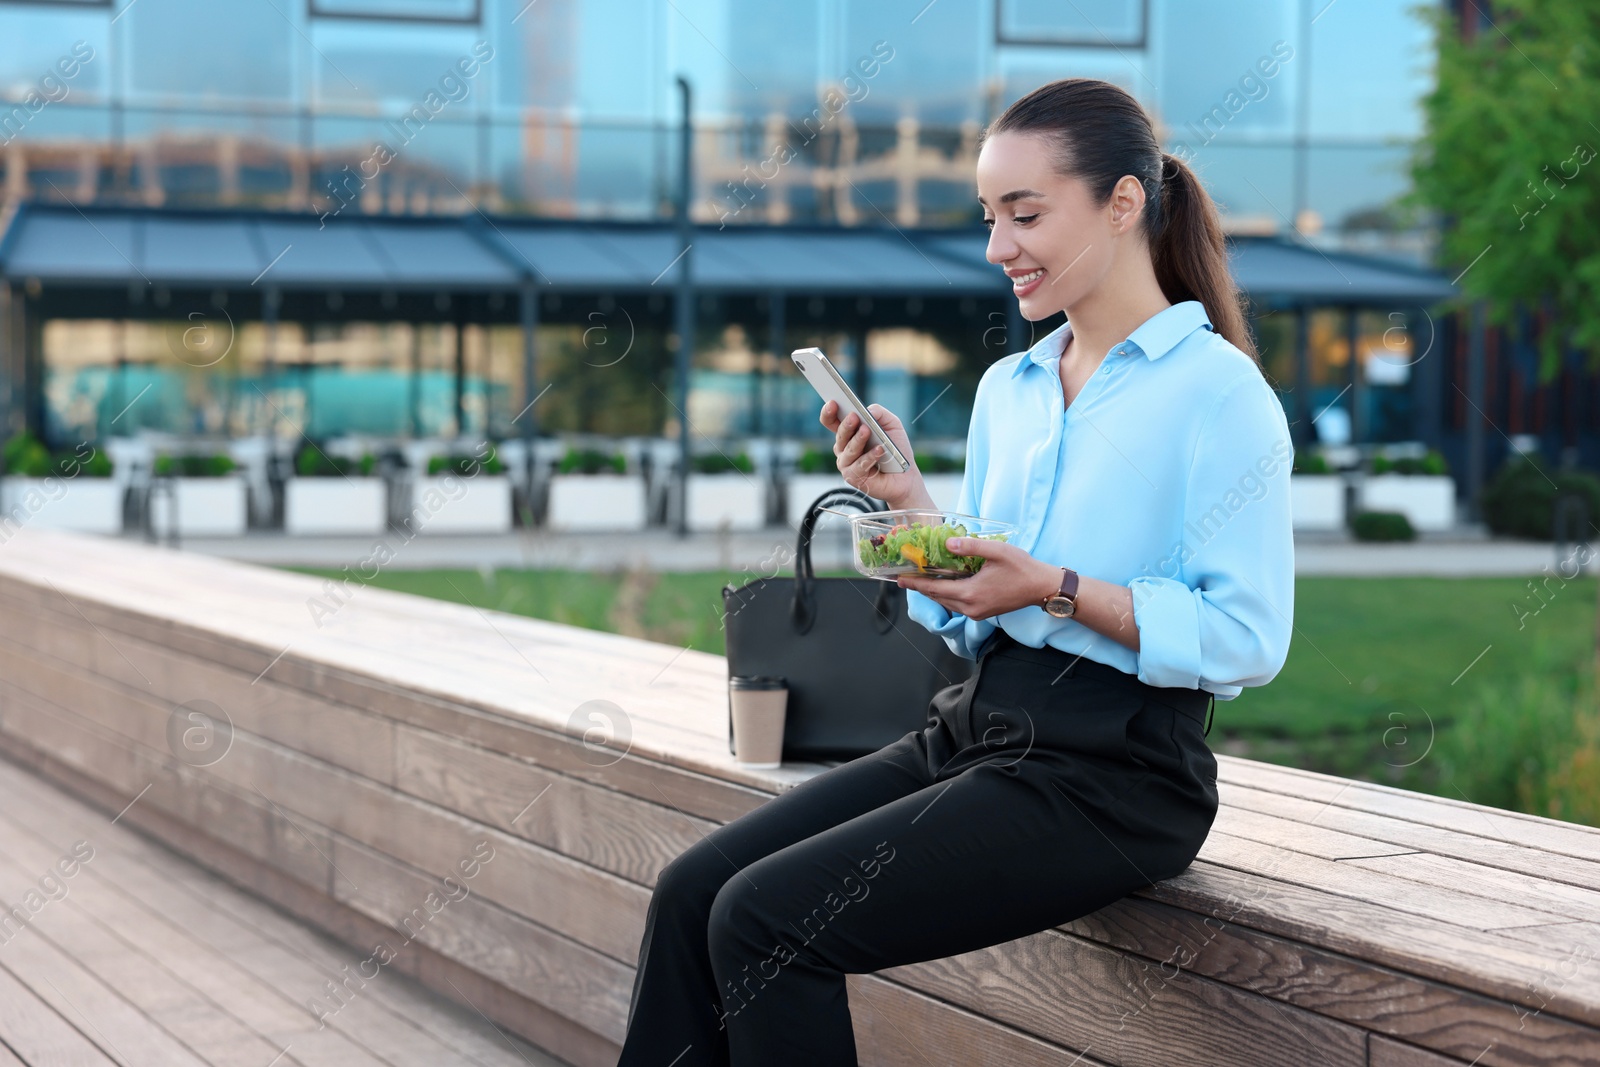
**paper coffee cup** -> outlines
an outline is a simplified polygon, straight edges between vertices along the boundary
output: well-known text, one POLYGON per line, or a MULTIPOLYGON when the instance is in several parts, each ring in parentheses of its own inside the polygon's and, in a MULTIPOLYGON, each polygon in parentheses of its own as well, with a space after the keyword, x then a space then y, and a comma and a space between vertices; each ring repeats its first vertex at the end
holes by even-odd
POLYGON ((778 768, 781 762, 787 699, 787 687, 784 678, 767 676, 732 676, 729 682, 729 691, 735 759, 740 765, 753 768, 778 768))

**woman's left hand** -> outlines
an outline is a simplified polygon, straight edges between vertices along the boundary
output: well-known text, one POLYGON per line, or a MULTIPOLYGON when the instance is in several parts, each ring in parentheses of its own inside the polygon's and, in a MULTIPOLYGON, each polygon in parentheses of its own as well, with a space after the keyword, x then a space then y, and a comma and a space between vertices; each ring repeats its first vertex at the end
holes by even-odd
POLYGON ((1060 568, 1037 559, 1015 544, 985 538, 950 537, 946 545, 953 554, 984 557, 985 562, 973 576, 954 580, 908 575, 900 575, 896 582, 902 587, 923 593, 948 610, 975 619, 987 618, 1041 602, 1043 597, 1058 588, 1060 568))

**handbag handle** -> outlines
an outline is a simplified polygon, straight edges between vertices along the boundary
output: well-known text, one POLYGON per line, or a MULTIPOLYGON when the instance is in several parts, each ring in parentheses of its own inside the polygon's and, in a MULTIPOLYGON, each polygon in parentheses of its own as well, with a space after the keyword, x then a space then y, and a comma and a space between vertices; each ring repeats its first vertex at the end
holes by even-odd
MULTIPOLYGON (((795 588, 791 603, 791 621, 797 634, 807 633, 815 622, 816 612, 813 589, 814 571, 811 556, 811 545, 817 520, 823 509, 831 504, 847 504, 865 512, 884 510, 879 501, 851 485, 828 489, 813 501, 801 523, 796 549, 795 588)), ((894 595, 898 587, 883 582, 873 603, 877 629, 884 634, 893 626, 899 602, 894 595)))

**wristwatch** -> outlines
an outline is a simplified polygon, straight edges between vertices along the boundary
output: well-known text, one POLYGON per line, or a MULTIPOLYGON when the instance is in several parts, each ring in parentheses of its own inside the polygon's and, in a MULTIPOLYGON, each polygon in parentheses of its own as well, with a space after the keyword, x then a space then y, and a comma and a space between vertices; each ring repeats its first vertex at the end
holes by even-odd
POLYGON ((1041 605, 1048 614, 1058 618, 1070 618, 1074 613, 1079 580, 1078 572, 1062 566, 1063 574, 1058 592, 1046 596, 1041 599, 1041 605))

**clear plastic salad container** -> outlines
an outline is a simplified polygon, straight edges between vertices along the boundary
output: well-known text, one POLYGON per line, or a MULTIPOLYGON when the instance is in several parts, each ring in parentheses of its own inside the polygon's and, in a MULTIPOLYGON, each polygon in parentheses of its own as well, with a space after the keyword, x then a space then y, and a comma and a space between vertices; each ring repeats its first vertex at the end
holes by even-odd
POLYGON ((985 561, 984 556, 954 555, 944 547, 949 537, 972 537, 1005 541, 1018 530, 1013 523, 939 510, 901 509, 850 515, 851 531, 855 550, 852 555, 855 569, 864 576, 891 581, 902 574, 939 578, 964 578, 976 573, 985 561))

